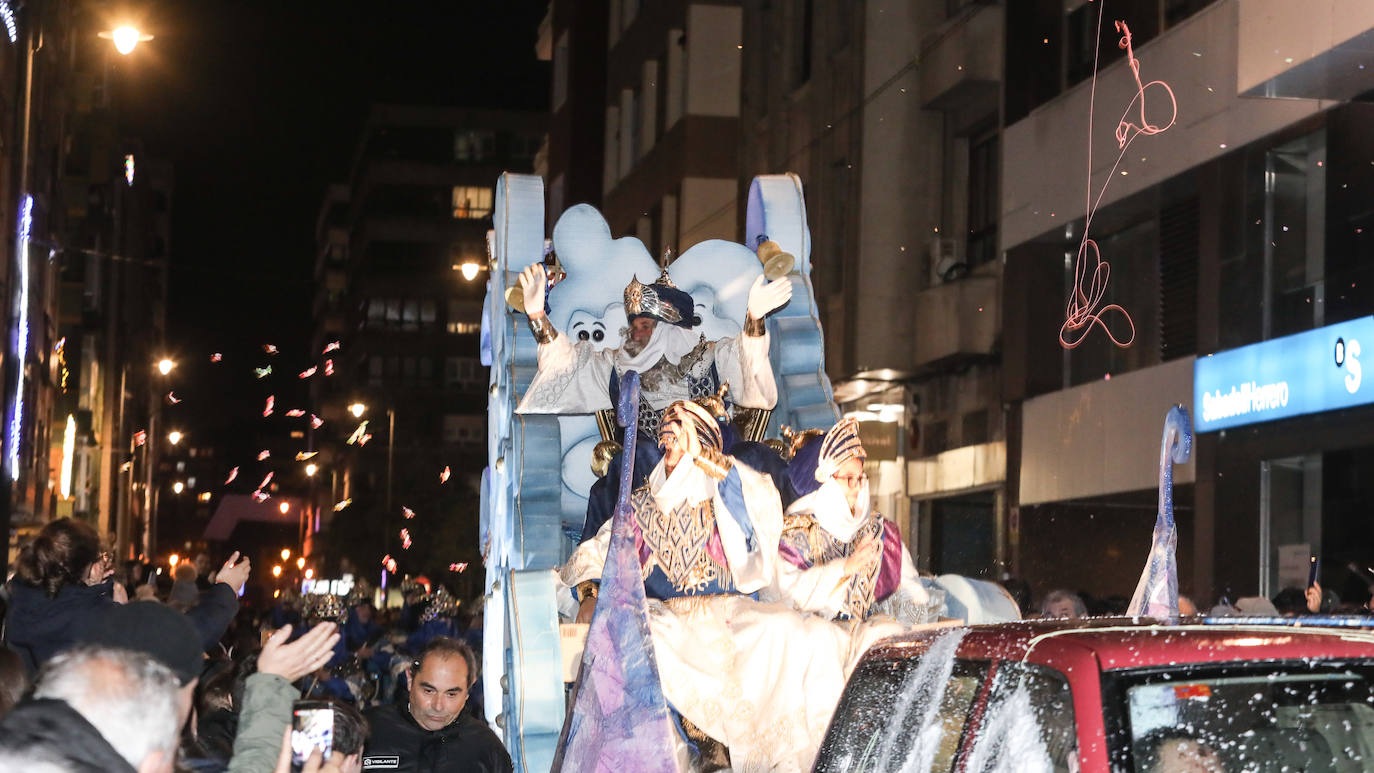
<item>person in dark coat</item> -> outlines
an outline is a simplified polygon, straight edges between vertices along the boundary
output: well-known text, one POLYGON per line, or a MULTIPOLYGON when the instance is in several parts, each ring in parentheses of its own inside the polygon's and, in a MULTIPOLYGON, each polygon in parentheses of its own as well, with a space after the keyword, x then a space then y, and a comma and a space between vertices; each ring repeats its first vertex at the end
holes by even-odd
POLYGON ((406 701, 373 708, 365 714, 371 729, 363 754, 363 770, 384 769, 407 773, 512 773, 511 758, 498 738, 481 719, 463 710, 477 675, 476 657, 466 643, 447 637, 436 637, 426 644, 409 671, 410 694, 406 701))
MULTIPOLYGON (((128 602, 123 586, 112 581, 108 556, 102 554, 95 530, 82 522, 64 518, 49 523, 19 555, 14 579, 8 585, 11 596, 5 627, 5 643, 21 657, 29 674, 35 674, 43 663, 70 645, 85 640, 92 625, 110 607, 128 602)), ((250 566, 247 559, 236 562, 237 552, 219 573, 218 581, 186 615, 194 625, 204 648, 212 647, 224 633, 238 609, 237 593, 247 578, 250 566)))

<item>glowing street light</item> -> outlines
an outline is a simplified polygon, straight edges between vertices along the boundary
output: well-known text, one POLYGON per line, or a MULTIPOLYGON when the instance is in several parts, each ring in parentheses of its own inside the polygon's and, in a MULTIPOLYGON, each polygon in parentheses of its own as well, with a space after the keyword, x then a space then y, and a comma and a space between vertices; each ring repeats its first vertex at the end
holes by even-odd
POLYGON ((469 261, 463 263, 458 267, 463 278, 468 281, 472 281, 478 274, 480 267, 477 263, 469 261))
POLYGON ((179 562, 180 558, 178 554, 174 553, 169 556, 168 561, 169 565, 174 568, 179 562))
POLYGON ((305 467, 305 473, 309 476, 313 476, 318 472, 318 467, 314 462, 308 463, 305 467))
POLYGON ((305 579, 313 579, 314 574, 313 569, 306 569, 304 575, 305 579))
POLYGON ((349 412, 356 418, 361 418, 367 409, 366 405, 360 402, 356 402, 348 406, 349 412))
POLYGON ((280 577, 282 573, 282 569, 281 565, 274 565, 272 568, 272 575, 275 577, 280 577))
MULTIPOLYGON (((286 501, 282 501, 278 507, 280 513, 284 515, 288 513, 290 508, 290 504, 286 501)), ((283 556, 285 561, 286 556, 283 556)))
POLYGON ((283 561, 289 560, 292 551, 288 548, 283 548, 280 554, 283 561))
POLYGON ((175 494, 179 494, 184 491, 185 485, 182 481, 177 481, 172 484, 172 489, 175 494))
POLYGON ((164 376, 169 375, 172 370, 176 367, 175 361, 164 357, 157 362, 156 366, 159 372, 164 376))
POLYGON ((135 49, 138 43, 153 40, 154 36, 142 33, 135 27, 125 25, 109 31, 102 31, 98 33, 98 37, 112 40, 117 51, 122 55, 128 55, 135 49))
POLYGON ((170 431, 167 436, 168 441, 173 445, 177 445, 184 437, 183 433, 178 430, 170 431))
POLYGON ((304 569, 305 563, 305 558, 306 557, 302 556, 297 558, 296 564, 298 569, 304 569))

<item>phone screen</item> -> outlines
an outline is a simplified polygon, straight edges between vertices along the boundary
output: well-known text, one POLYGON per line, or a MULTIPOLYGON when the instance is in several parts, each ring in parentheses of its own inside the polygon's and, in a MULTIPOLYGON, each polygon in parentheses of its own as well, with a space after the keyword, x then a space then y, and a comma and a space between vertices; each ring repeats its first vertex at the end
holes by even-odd
POLYGON ((1316 556, 1311 556, 1310 559, 1309 572, 1308 587, 1311 587, 1316 584, 1319 578, 1320 566, 1320 559, 1316 556))
POLYGON ((332 734, 334 722, 333 709, 326 704, 315 702, 303 702, 297 704, 293 711, 293 724, 291 737, 292 755, 292 768, 299 771, 314 748, 321 748, 323 758, 328 758, 332 748, 332 734))

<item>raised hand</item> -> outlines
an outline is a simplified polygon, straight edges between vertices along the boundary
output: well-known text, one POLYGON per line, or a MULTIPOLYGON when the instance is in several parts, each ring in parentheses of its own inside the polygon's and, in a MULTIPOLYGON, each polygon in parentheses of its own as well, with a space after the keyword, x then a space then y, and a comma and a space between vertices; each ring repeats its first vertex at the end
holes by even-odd
POLYGON ((333 656, 333 649, 339 638, 336 623, 322 623, 317 625, 294 642, 286 643, 292 631, 292 625, 285 625, 270 636, 264 645, 258 659, 258 672, 277 675, 293 682, 325 665, 333 656))
POLYGON ((543 316, 547 282, 545 269, 542 263, 533 263, 524 269, 520 274, 525 313, 531 317, 543 316))
POLYGON ((883 543, 881 537, 870 536, 863 538, 853 551, 845 560, 844 570, 846 575, 852 575, 867 574, 872 566, 881 559, 881 552, 883 543))
POLYGON ((249 575, 251 568, 251 562, 246 556, 240 561, 240 553, 236 550, 225 563, 216 576, 216 581, 228 584, 237 594, 241 591, 249 575))
POLYGON ((770 282, 766 282, 765 277, 761 275, 755 279, 749 291, 748 302, 748 314, 755 319, 763 320, 766 315, 788 303, 792 295, 792 285, 786 276, 770 282))

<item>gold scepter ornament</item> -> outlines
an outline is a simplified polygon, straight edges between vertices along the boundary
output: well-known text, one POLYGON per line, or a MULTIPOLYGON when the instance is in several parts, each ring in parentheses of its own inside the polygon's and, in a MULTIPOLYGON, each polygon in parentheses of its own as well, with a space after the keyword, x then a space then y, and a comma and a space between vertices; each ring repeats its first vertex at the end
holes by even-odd
POLYGON ((778 243, 770 239, 765 235, 760 235, 758 246, 756 251, 758 258, 763 266, 765 278, 769 281, 773 281, 790 273, 796 264, 794 255, 784 251, 778 243))
MULTIPOLYGON (((559 282, 566 277, 566 272, 558 261, 556 253, 551 248, 545 257, 546 261, 549 254, 553 256, 553 265, 546 265, 546 275, 547 279, 546 294, 559 282)), ((522 285, 518 282, 507 287, 505 294, 506 303, 512 309, 521 313, 525 313, 522 285)))

